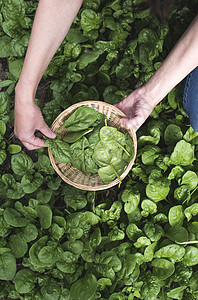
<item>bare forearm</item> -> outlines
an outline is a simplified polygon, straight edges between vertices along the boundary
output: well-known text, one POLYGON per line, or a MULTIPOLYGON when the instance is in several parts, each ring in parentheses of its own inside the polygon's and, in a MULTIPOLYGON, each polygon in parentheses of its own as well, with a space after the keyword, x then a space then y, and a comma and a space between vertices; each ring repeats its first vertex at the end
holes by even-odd
POLYGON ((196 17, 190 26, 178 42, 161 66, 144 86, 143 88, 145 93, 150 95, 150 97, 155 105, 161 101, 171 90, 191 72, 194 68, 198 66, 198 17, 196 17))
POLYGON ((46 69, 50 61, 66 35, 82 3, 82 0, 40 0, 37 10, 33 26, 29 44, 25 59, 24 64, 20 78, 17 87, 25 87, 30 90, 32 94, 34 93, 42 76, 46 69))

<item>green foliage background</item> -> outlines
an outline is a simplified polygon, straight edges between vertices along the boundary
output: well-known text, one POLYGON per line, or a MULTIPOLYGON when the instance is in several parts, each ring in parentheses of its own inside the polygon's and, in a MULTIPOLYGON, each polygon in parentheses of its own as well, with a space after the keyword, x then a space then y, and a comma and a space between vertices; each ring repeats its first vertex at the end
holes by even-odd
MULTIPOLYGON (((34 16, 37 5, 37 1, 11 0, 0 0, 0 57, 3 63, 8 65, 7 78, 0 83, 0 183, 0 298, 8 297, 12 299, 39 300, 89 300, 99 299, 122 300, 143 299, 147 300, 164 299, 198 299, 198 293, 198 227, 197 178, 198 135, 190 126, 188 117, 182 107, 182 84, 174 89, 154 110, 151 116, 138 132, 138 154, 134 167, 122 184, 120 189, 114 188, 108 191, 92 192, 78 190, 62 182, 51 166, 46 149, 40 149, 33 154, 20 147, 12 135, 13 127, 14 87, 19 77, 28 43, 34 16)), ((44 115, 46 122, 50 125, 61 111, 76 102, 91 99, 105 101, 112 104, 118 103, 140 84, 146 82, 161 63, 195 16, 198 5, 197 0, 189 1, 177 0, 169 15, 168 25, 162 26, 149 14, 149 10, 135 11, 135 5, 141 1, 135 0, 85 0, 68 34, 52 60, 41 81, 48 84, 48 102, 36 100, 44 115)))

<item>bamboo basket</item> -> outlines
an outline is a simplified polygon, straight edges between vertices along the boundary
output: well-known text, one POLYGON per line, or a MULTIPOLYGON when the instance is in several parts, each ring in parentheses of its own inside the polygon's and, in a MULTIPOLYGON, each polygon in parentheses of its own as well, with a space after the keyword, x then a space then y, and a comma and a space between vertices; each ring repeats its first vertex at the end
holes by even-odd
MULTIPOLYGON (((67 134, 67 130, 65 128, 59 129, 64 123, 67 118, 79 107, 83 105, 91 107, 104 114, 107 116, 107 122, 109 126, 115 127, 122 132, 128 132, 134 144, 134 156, 128 165, 124 172, 120 177, 123 180, 127 175, 131 169, 134 163, 136 157, 137 149, 137 140, 135 131, 132 129, 129 130, 123 127, 119 122, 120 118, 126 117, 124 113, 114 106, 109 104, 102 101, 93 101, 89 100, 91 101, 86 101, 77 103, 71 106, 65 110, 56 118, 51 127, 52 131, 61 136, 67 134)), ((95 191, 104 190, 112 187, 120 183, 118 178, 106 185, 100 178, 98 174, 85 174, 80 171, 70 164, 62 163, 59 162, 54 159, 51 149, 48 148, 49 157, 52 165, 55 170, 62 180, 71 185, 79 189, 90 191, 95 191)))

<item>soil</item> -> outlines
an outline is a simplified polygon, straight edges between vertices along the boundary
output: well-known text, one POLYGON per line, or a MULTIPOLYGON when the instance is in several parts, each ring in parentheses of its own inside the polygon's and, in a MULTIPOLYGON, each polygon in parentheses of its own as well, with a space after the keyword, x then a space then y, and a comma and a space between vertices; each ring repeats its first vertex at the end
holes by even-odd
POLYGON ((7 78, 6 72, 8 72, 8 68, 7 61, 6 59, 0 59, 0 81, 6 80, 7 78))

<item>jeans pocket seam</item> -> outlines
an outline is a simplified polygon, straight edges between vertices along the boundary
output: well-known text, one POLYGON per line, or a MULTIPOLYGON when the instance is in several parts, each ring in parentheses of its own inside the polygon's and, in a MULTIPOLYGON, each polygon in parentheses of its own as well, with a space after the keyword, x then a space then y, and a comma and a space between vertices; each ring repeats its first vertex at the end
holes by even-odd
POLYGON ((183 97, 183 104, 185 109, 187 106, 187 97, 188 99, 187 95, 190 83, 190 80, 192 76, 190 73, 187 77, 184 88, 183 97))

